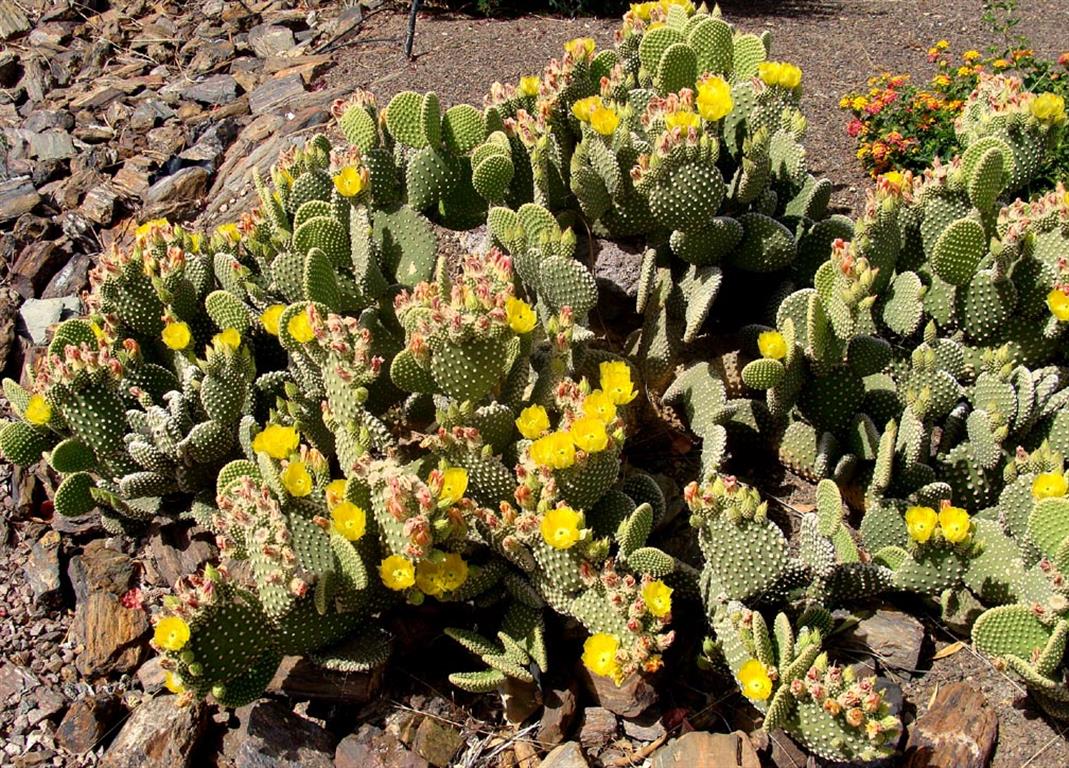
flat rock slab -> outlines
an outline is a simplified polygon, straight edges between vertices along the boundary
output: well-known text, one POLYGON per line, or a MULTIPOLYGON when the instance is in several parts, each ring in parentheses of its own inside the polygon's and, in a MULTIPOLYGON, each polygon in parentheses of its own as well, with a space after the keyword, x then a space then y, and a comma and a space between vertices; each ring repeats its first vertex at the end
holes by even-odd
POLYGON ((843 638, 845 643, 858 646, 867 652, 871 652, 884 668, 914 675, 918 673, 918 665, 925 637, 924 627, 917 619, 903 612, 894 609, 880 608, 873 615, 858 622, 843 638))
POLYGON ((429 764, 425 759, 407 749, 393 734, 370 724, 363 724, 356 733, 348 735, 339 743, 335 753, 334 762, 335 768, 427 768, 429 764))
POLYGON ((25 334, 34 345, 43 345, 48 342, 50 328, 61 321, 79 314, 81 310, 81 301, 75 295, 52 299, 29 299, 24 302, 19 311, 19 315, 21 327, 25 334))
POLYGON ((545 756, 539 768, 588 768, 589 764, 585 758, 579 744, 575 742, 568 742, 555 748, 545 756))
POLYGON ((991 760, 998 734, 998 721, 996 713, 983 693, 964 682, 956 682, 940 689, 931 707, 911 727, 902 765, 906 768, 985 768, 991 760))
POLYGON ((227 733, 223 740, 223 752, 236 768, 334 768, 334 747, 330 734, 318 725, 302 718, 280 703, 264 701, 237 709, 240 726, 227 733))
POLYGON ((178 696, 164 695, 147 700, 135 709, 100 762, 101 768, 184 768, 191 765, 191 755, 204 725, 204 709, 198 704, 187 706, 178 706, 178 696))
POLYGON ((747 734, 737 731, 729 734, 694 731, 674 739, 654 753, 650 768, 761 768, 760 760, 747 734))

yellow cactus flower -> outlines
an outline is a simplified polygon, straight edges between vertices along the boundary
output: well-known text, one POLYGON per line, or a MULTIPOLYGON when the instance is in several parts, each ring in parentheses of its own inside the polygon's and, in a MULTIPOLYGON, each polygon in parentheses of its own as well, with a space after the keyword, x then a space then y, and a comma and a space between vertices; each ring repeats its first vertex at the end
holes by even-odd
POLYGON ((532 405, 522 410, 515 422, 516 426, 523 437, 533 441, 550 429, 550 423, 548 414, 545 408, 539 405, 532 405))
POLYGON ((506 302, 506 320, 509 326, 515 333, 523 335, 530 332, 537 323, 537 315, 530 305, 524 301, 515 297, 509 297, 506 302))
POLYGON ((540 524, 540 531, 545 542, 554 549, 563 550, 569 549, 579 541, 584 521, 583 515, 570 507, 562 506, 546 512, 540 524))
POLYGON ((233 328, 227 328, 213 336, 212 343, 217 346, 222 346, 235 351, 241 344, 242 339, 240 332, 233 328))
POLYGON ((605 450, 608 444, 608 435, 603 421, 595 416, 585 416, 574 421, 569 431, 572 439, 576 446, 587 453, 595 453, 605 450))
POLYGON ((415 584, 415 568, 410 560, 400 555, 391 555, 380 562, 379 572, 381 580, 386 587, 392 590, 399 591, 407 589, 415 584))
POLYGON ((565 43, 564 50, 575 59, 582 59, 590 57, 596 49, 596 44, 595 39, 588 37, 582 38, 575 38, 565 43))
POLYGON ((362 508, 349 501, 345 500, 338 503, 331 509, 332 529, 349 541, 359 540, 366 533, 366 513, 362 508))
POLYGON ((364 189, 364 179, 358 168, 351 166, 346 166, 333 176, 333 182, 335 187, 341 196, 348 198, 357 196, 364 189))
POLYGON ((42 426, 48 423, 52 417, 52 408, 44 396, 40 394, 35 394, 30 397, 23 415, 26 421, 37 426, 42 426))
POLYGON ((1046 303, 1052 315, 1060 322, 1069 322, 1069 293, 1068 293, 1056 287, 1048 293, 1046 303))
POLYGON ((260 316, 260 321, 265 330, 271 335, 278 336, 280 328, 279 326, 281 315, 286 309, 285 305, 279 304, 275 304, 266 308, 260 316))
POLYGON ((637 18, 643 21, 649 21, 654 8, 658 7, 658 2, 630 3, 630 12, 637 18))
POLYGON ((730 84, 720 76, 710 76, 698 83, 697 91, 696 106, 701 117, 709 121, 716 121, 721 119, 731 112, 734 105, 730 84))
POLYGON ((685 133, 691 128, 698 128, 700 125, 700 118, 698 114, 691 112, 682 110, 678 110, 665 115, 665 125, 668 130, 672 130, 678 128, 685 133))
POLYGON ((601 106, 602 102, 600 96, 591 96, 575 101, 572 106, 572 113, 576 118, 582 122, 589 122, 594 109, 601 106))
POLYGON ((565 469, 572 466, 575 460, 575 447, 569 432, 554 432, 535 441, 530 448, 530 454, 533 461, 540 466, 558 469, 565 469))
POLYGON ((907 509, 905 516, 905 520, 909 536, 918 543, 925 543, 930 539, 938 521, 938 516, 932 507, 914 506, 907 509))
POLYGON ((616 658, 619 647, 619 641, 615 636, 604 633, 598 633, 588 637, 584 643, 582 659, 587 669, 593 673, 601 676, 615 678, 619 675, 619 665, 616 658))
POLYGON ((905 178, 901 172, 897 171, 889 171, 881 175, 881 178, 889 185, 897 190, 901 190, 902 186, 905 182, 905 178))
POLYGON ((466 469, 459 467, 452 467, 444 470, 441 490, 438 501, 441 506, 451 506, 463 498, 468 485, 468 474, 466 469))
POLYGON ((275 424, 271 424, 257 434, 252 443, 253 450, 258 453, 265 453, 272 458, 280 460, 286 458, 296 451, 299 444, 299 434, 295 428, 275 424))
POLYGON ((617 413, 616 406, 611 397, 601 390, 597 389, 590 392, 583 400, 583 415, 595 417, 607 424, 615 420, 617 413))
POLYGON ((457 589, 465 583, 468 577, 468 563, 457 553, 447 553, 438 566, 443 586, 446 591, 453 591, 457 589))
POLYGON ((950 506, 944 506, 939 513, 939 523, 945 539, 951 543, 960 543, 968 537, 971 525, 969 514, 962 508, 950 506))
POLYGON ((446 589, 442 573, 438 562, 432 557, 419 562, 416 566, 415 585, 424 594, 435 596, 442 594, 446 589))
POLYGON ((750 659, 741 666, 738 675, 738 681, 744 695, 748 698, 755 701, 763 701, 768 699, 772 692, 772 682, 764 665, 758 659, 750 659))
POLYGON ((295 460, 288 463, 286 467, 280 474, 279 478, 283 486, 292 497, 303 497, 311 494, 313 487, 313 480, 304 461, 295 460))
POLYGON ((301 311, 290 318, 287 324, 287 329, 290 335, 299 343, 306 343, 312 340, 315 334, 309 318, 305 311, 301 311))
POLYGON ((603 136, 611 136, 615 131, 620 121, 619 116, 614 108, 608 106, 600 105, 593 109, 590 115, 590 125, 597 133, 603 136))
POLYGON ((230 222, 218 226, 215 231, 216 234, 226 240, 232 243, 237 243, 240 239, 241 235, 236 223, 230 222))
POLYGON ((153 634, 153 642, 159 647, 168 651, 179 651, 187 644, 190 638, 190 629, 187 623, 180 617, 173 615, 162 618, 156 625, 153 634))
POLYGON ((346 479, 337 479, 330 482, 325 489, 325 498, 328 508, 331 509, 338 504, 345 500, 347 483, 346 479))
POLYGON ((1052 125, 1059 125, 1065 122, 1066 118, 1065 104, 1063 96, 1052 93, 1041 93, 1030 104, 1030 113, 1040 121, 1052 125))
POLYGON ((802 77, 802 70, 795 65, 785 62, 764 61, 758 64, 758 74, 761 80, 768 86, 778 86, 787 89, 794 89, 800 84, 802 77))
POLYGON ((1064 474, 1056 471, 1048 472, 1037 474, 1032 483, 1032 494, 1035 499, 1062 497, 1069 491, 1069 485, 1064 474))
POLYGON ((611 399, 615 405, 623 405, 631 402, 638 395, 631 380, 631 371, 629 365, 622 361, 607 361, 601 363, 599 367, 601 388, 611 399))
POLYGON ((671 612, 672 604, 671 596, 674 590, 666 585, 663 581, 657 580, 649 583, 644 586, 641 593, 647 608, 652 615, 659 618, 666 616, 671 612))
POLYGON ((666 12, 673 6, 681 6, 688 15, 692 15, 695 11, 694 3, 690 0, 660 0, 661 8, 666 12))
POLYGON ((540 93, 541 78, 535 74, 531 76, 525 76, 520 78, 517 88, 517 92, 524 96, 536 96, 540 93))
POLYGON ((185 690, 181 677, 170 671, 165 671, 164 682, 164 687, 170 692, 174 694, 182 694, 185 690))
POLYGON ((787 354, 788 350, 786 342, 782 334, 775 330, 771 330, 760 333, 758 339, 758 347, 761 357, 778 360, 783 359, 787 354))
POLYGON ((172 350, 182 350, 189 346, 192 336, 190 329, 187 323, 180 321, 167 323, 161 333, 161 337, 165 345, 172 350))
POLYGON ((168 220, 161 218, 157 218, 145 222, 139 225, 135 230, 135 238, 139 240, 143 239, 157 229, 162 229, 169 226, 168 220))

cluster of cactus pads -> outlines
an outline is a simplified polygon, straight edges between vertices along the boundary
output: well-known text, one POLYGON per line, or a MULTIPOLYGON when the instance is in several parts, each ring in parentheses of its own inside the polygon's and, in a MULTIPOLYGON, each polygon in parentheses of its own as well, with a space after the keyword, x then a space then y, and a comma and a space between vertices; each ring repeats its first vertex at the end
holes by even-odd
POLYGON ((825 759, 867 761, 893 753, 901 725, 875 681, 835 662, 832 610, 887 592, 918 594, 1026 684, 1046 713, 1069 720, 1065 649, 1069 627, 1069 356, 1069 195, 1064 187, 1012 203, 1061 139, 1061 124, 1010 76, 983 77, 958 123, 961 153, 919 175, 881 176, 857 222, 829 211, 831 183, 807 173, 799 68, 770 58, 771 38, 739 32, 714 11, 680 0, 632 4, 610 50, 578 38, 539 75, 491 88, 484 107, 442 107, 435 93, 400 92, 383 107, 363 91, 333 107, 344 143, 318 136, 288 150, 257 184, 260 206, 206 236, 160 221, 141 226, 131 247, 107 252, 93 272, 86 317, 60 324, 26 387, 3 382, 16 419, 0 430, 2 454, 20 465, 44 459, 63 478, 53 498, 57 514, 79 517, 97 507, 108 531, 134 534, 156 515, 186 516, 218 536, 222 562, 182 580, 157 616, 155 639, 172 689, 234 706, 259 697, 284 655, 303 655, 332 670, 366 671, 387 661, 391 641, 377 618, 433 601, 499 606, 500 626, 447 630, 478 661, 449 679, 470 692, 535 681, 553 660, 545 641, 547 608, 588 630, 582 660, 591 673, 616 680, 656 671, 673 640, 672 614, 687 606, 708 618, 703 660, 726 671, 771 728, 783 728, 825 759), (635 330, 621 345, 597 333, 598 286, 576 233, 642 241, 635 330), (625 445, 638 424, 658 416, 685 421, 702 446, 683 494, 640 469, 642 453, 625 445), (816 504, 788 532, 759 489, 728 473, 733 456, 757 445, 816 486, 816 504), (690 563, 656 546, 658 532, 685 506, 703 559, 690 563), (465 231, 486 224, 484 244, 458 260, 438 253, 441 227, 465 231))

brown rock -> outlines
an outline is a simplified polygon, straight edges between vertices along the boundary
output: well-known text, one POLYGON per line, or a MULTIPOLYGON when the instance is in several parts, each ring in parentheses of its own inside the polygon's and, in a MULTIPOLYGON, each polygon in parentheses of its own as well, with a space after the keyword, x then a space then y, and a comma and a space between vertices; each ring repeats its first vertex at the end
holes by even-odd
POLYGON ((6 40, 11 37, 30 29, 30 22, 20 5, 13 0, 0 0, 0 39, 6 40))
POLYGON ((61 586, 60 577, 59 549, 60 537, 57 531, 48 531, 36 542, 32 545, 29 556, 23 570, 38 605, 53 603, 59 596, 61 586))
POLYGON ((453 757, 463 742, 463 735, 458 729, 448 723, 433 717, 425 716, 421 721, 416 731, 412 745, 413 751, 424 759, 431 765, 443 768, 450 765, 453 757))
MULTIPOLYGON (((32 298, 38 294, 62 265, 68 254, 60 248, 56 241, 49 239, 42 239, 29 243, 20 253, 11 270, 11 280, 13 286, 23 298, 32 298)), ((60 295, 71 295, 69 292, 60 295)))
POLYGON ((578 743, 574 742, 568 742, 557 747, 547 754, 541 764, 540 768, 588 768, 588 764, 578 743))
POLYGON ((56 731, 55 738, 58 745, 69 752, 80 754, 90 751, 100 742, 119 716, 121 709, 118 699, 110 695, 86 696, 74 702, 68 710, 56 731))
POLYGON ((228 103, 237 97, 237 82, 233 76, 228 74, 219 74, 211 77, 182 89, 181 93, 182 97, 189 100, 211 105, 220 105, 228 103))
POLYGON ((115 207, 118 197, 117 193, 108 186, 102 185, 90 190, 84 199, 80 208, 81 213, 91 221, 103 226, 109 225, 114 217, 115 213, 115 207))
POLYGON ((191 754, 204 726, 204 710, 200 705, 178 706, 178 696, 164 695, 146 700, 135 709, 125 723, 115 740, 104 755, 100 763, 101 768, 184 768, 191 764, 191 754))
POLYGON ((544 697, 544 706, 537 738, 540 743, 552 745, 560 743, 570 731, 577 709, 577 695, 574 688, 551 689, 544 697))
POLYGON ((641 675, 631 675, 618 687, 611 678, 592 674, 583 666, 580 673, 583 682, 599 706, 603 707, 616 714, 625 717, 637 717, 659 698, 653 685, 641 675))
POLYGON ((84 109, 97 109, 106 105, 115 99, 123 95, 123 91, 119 88, 106 84, 102 84, 92 89, 71 101, 69 105, 71 109, 76 111, 84 109))
POLYGON ((300 657, 288 656, 283 659, 275 675, 267 687, 268 692, 281 692, 298 699, 311 699, 350 704, 361 704, 369 702, 377 695, 381 681, 381 672, 377 670, 365 673, 333 672, 300 657))
POLYGON ((134 574, 134 564, 130 557, 116 548, 108 539, 95 539, 86 545, 81 555, 72 558, 68 570, 68 575, 74 587, 77 600, 81 602, 93 591, 102 591, 118 597, 126 593, 130 587, 134 574))
POLYGON ((739 730, 729 734, 694 731, 672 740, 654 753, 650 768, 761 768, 760 760, 747 735, 739 730))
POLYGON ((502 701, 504 705, 506 718, 512 724, 521 724, 543 705, 537 685, 509 677, 501 689, 502 701))
POLYGON ((335 752, 334 761, 335 768, 427 768, 429 762, 407 749, 394 735, 370 724, 363 724, 357 732, 342 739, 335 752))
POLYGON ((616 738, 617 728, 616 716, 610 711, 602 707, 588 707, 584 709, 580 729, 579 740, 585 753, 595 755, 616 738))
POLYGON ((261 58, 276 56, 292 49, 296 44, 292 30, 282 25, 260 24, 251 28, 248 33, 248 43, 255 53, 261 58))
POLYGON ((42 299, 58 298, 69 295, 79 295, 88 284, 88 272, 91 261, 89 254, 79 253, 69 259, 65 265, 51 278, 41 294, 42 299))
POLYGON ((20 698, 23 692, 33 689, 40 684, 36 677, 27 668, 11 663, 7 663, 0 668, 0 701, 8 702, 20 698))
POLYGON ((114 672, 125 672, 133 670, 139 663, 143 649, 143 640, 149 632, 149 623, 144 610, 125 608, 117 597, 106 592, 97 591, 89 594, 86 600, 78 604, 70 629, 83 649, 77 654, 75 663, 78 670, 83 676, 102 677, 114 672))
POLYGON ((240 724, 238 728, 228 731, 223 740, 223 753, 235 768, 334 768, 334 748, 329 733, 314 723, 299 716, 279 702, 263 701, 238 709, 236 713, 240 724))
POLYGON ((149 580, 166 587, 172 587, 179 578, 198 571, 207 562, 217 557, 218 552, 213 542, 214 537, 207 531, 190 528, 188 524, 168 522, 160 524, 153 524, 150 528, 150 538, 146 551, 149 580))
POLYGON ((303 81, 300 75, 296 74, 278 78, 271 78, 253 91, 249 96, 249 106, 252 114, 257 115, 289 106, 289 102, 296 97, 304 94, 305 90, 303 81))
POLYGON ((925 634, 924 626, 910 615, 896 609, 880 608, 872 615, 859 621, 843 638, 844 644, 857 646, 867 653, 872 653, 885 668, 916 674, 925 634))
POLYGON ((15 219, 33 209, 40 200, 40 196, 29 179, 21 177, 0 181, 0 223, 15 219))
POLYGON ((984 768, 990 761, 998 735, 998 721, 994 710, 983 693, 964 682, 956 682, 940 689, 930 709, 912 725, 904 755, 903 768, 984 768))

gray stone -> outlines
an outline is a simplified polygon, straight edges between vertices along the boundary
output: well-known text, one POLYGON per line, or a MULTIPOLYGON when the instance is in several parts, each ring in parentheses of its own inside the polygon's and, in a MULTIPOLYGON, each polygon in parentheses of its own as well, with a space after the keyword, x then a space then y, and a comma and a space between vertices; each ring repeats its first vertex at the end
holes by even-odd
POLYGON ((629 737, 636 740, 646 742, 652 742, 665 735, 667 731, 661 721, 660 713, 651 710, 636 718, 624 718, 623 723, 624 733, 629 737))
POLYGON ((49 531, 31 546, 30 554, 24 566, 23 570, 38 605, 46 605, 55 601, 59 596, 61 587, 59 553, 60 535, 55 531, 49 531))
POLYGON ((597 754, 616 737, 617 729, 617 723, 616 716, 610 711, 602 707, 587 707, 583 712, 582 722, 580 728, 579 740, 585 752, 589 754, 597 754))
POLYGON ((273 78, 256 88, 249 96, 249 108, 254 116, 278 109, 285 109, 293 99, 305 93, 304 83, 300 75, 296 74, 278 78, 273 78))
POLYGON ((335 768, 425 768, 429 765, 426 760, 407 749, 394 735, 371 724, 363 724, 356 733, 348 735, 339 743, 335 752, 334 761, 335 768))
POLYGON ((210 174, 207 170, 201 167, 196 166, 181 169, 175 173, 160 179, 149 188, 145 194, 145 204, 157 204, 170 203, 178 201, 191 201, 204 195, 210 174))
POLYGON ((179 94, 185 99, 211 105, 222 105, 233 101, 237 95, 237 82, 234 77, 228 74, 221 74, 210 77, 181 89, 179 94))
MULTIPOLYGON (((644 248, 636 245, 597 238, 594 240, 595 262, 594 272, 601 291, 617 297, 625 297, 632 300, 636 299, 644 248)), ((578 244, 578 253, 582 255, 585 241, 578 244)))
POLYGON ((53 129, 44 131, 39 133, 31 132, 27 135, 31 155, 42 161, 47 161, 68 159, 76 155, 76 150, 72 138, 66 131, 53 129))
POLYGON ((178 697, 171 695, 161 695, 144 701, 132 711, 115 740, 104 755, 100 763, 101 768, 184 768, 191 765, 191 755, 204 726, 204 709, 199 703, 186 706, 178 706, 178 697))
POLYGON ((236 713, 240 723, 238 728, 228 731, 223 740, 223 753, 232 763, 234 768, 334 768, 334 750, 330 734, 318 725, 302 718, 280 703, 271 701, 262 701, 240 708, 236 713))
POLYGON ((588 768, 589 764, 585 758, 579 744, 575 742, 568 742, 555 748, 545 756, 539 768, 588 768))
POLYGON ((268 24, 260 24, 250 29, 248 33, 248 42, 253 51, 261 58, 266 58, 284 53, 292 49, 295 45, 295 40, 292 30, 285 26, 268 24))
POLYGON ((20 328, 34 345, 42 345, 47 343, 49 336, 48 332, 51 327, 62 320, 79 314, 81 310, 81 302, 75 295, 49 299, 27 299, 19 309, 20 328))
POLYGON ((80 294, 81 290, 86 287, 91 260, 89 254, 78 253, 67 261, 65 265, 51 278, 40 296, 45 299, 60 298, 67 296, 80 294))
POLYGON ((12 220, 32 210, 40 200, 40 196, 28 177, 18 177, 0 181, 0 223, 12 220))
POLYGON ((433 717, 425 716, 421 721, 416 731, 412 745, 413 751, 424 759, 431 765, 441 768, 451 765, 453 757, 464 741, 463 734, 456 728, 448 723, 433 717))
POLYGON ((918 665, 925 636, 924 627, 917 619, 899 610, 881 607, 872 615, 863 619, 851 628, 841 640, 848 646, 853 645, 859 647, 865 652, 873 654, 883 667, 913 675, 918 674, 918 665))
POLYGON ((274 676, 267 686, 268 692, 280 692, 299 699, 313 699, 351 705, 363 704, 372 700, 378 693, 381 680, 381 670, 366 672, 340 672, 328 670, 301 657, 288 656, 283 658, 274 676))

